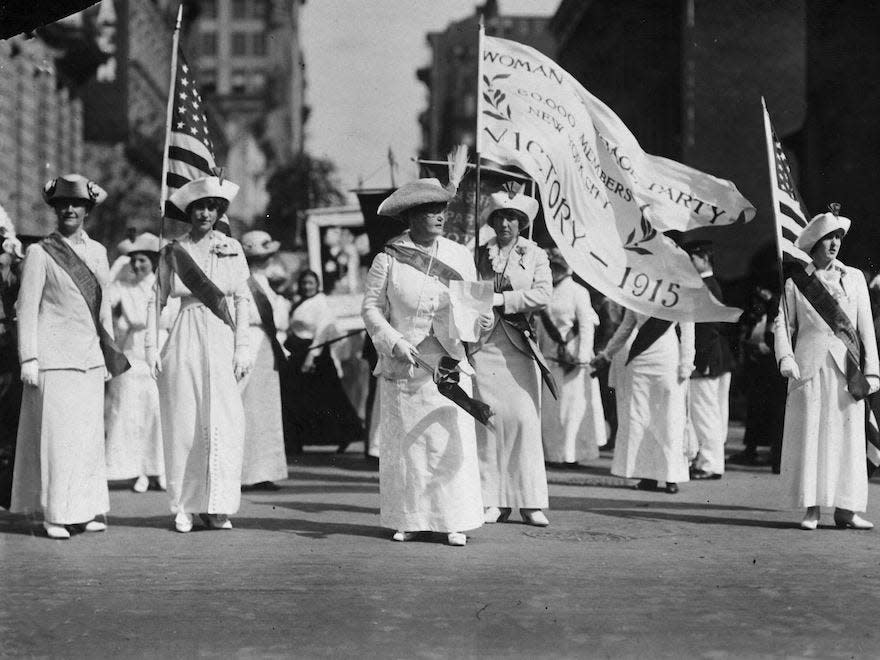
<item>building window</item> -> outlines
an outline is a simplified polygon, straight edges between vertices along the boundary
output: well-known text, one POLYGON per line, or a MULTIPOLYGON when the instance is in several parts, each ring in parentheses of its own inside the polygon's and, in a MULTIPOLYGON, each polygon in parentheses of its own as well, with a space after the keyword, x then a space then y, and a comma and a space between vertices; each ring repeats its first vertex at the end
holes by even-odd
POLYGON ((231 52, 233 56, 242 56, 247 54, 247 42, 248 34, 243 32, 232 32, 232 50, 231 52))
POLYGON ((232 18, 239 19, 246 18, 248 13, 247 8, 247 4, 248 4, 246 0, 232 0, 232 18))
POLYGON ((210 95, 216 93, 217 83, 217 73, 215 69, 211 68, 204 68, 199 71, 198 79, 200 91, 206 95, 210 95))
POLYGON ((217 15, 217 0, 203 0, 202 7, 202 16, 205 18, 216 19, 217 15))
POLYGON ((217 46, 218 42, 217 37, 217 33, 213 31, 207 31, 202 33, 201 38, 201 54, 208 56, 216 56, 217 52, 217 46))
POLYGON ((264 90, 266 83, 266 76, 264 73, 257 71, 251 71, 248 76, 248 91, 256 93, 264 90))
POLYGON ((265 56, 267 49, 266 37, 265 33, 261 31, 262 32, 256 32, 251 34, 251 54, 258 56, 265 56))
POLYGON ((268 17, 268 4, 267 0, 251 0, 248 2, 249 8, 249 16, 253 18, 262 19, 268 17))
POLYGON ((232 72, 230 77, 231 91, 234 94, 243 94, 246 92, 247 84, 247 75, 245 71, 236 70, 232 72))

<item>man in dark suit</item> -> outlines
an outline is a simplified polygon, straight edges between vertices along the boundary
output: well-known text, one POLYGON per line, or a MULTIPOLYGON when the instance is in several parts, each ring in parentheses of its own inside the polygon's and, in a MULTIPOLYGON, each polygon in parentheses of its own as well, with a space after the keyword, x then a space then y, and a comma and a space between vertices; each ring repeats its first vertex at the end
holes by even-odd
MULTIPOLYGON (((721 479, 724 472, 724 447, 728 430, 728 399, 733 359, 727 334, 726 324, 717 322, 695 323, 695 368, 689 384, 689 422, 699 450, 692 466, 691 479, 721 479)), ((705 241, 695 241, 684 245, 695 267, 711 292, 722 303, 722 290, 713 275, 711 242, 705 241)))

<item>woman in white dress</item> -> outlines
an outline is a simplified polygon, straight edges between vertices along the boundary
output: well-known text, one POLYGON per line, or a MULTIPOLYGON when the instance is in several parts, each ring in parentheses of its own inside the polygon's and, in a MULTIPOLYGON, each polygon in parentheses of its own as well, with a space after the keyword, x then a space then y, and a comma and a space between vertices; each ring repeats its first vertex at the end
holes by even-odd
POLYGON ((253 369, 239 381, 245 414, 246 429, 242 473, 242 490, 279 490, 276 481, 287 479, 287 463, 284 442, 279 372, 285 367, 287 357, 282 347, 288 322, 288 302, 271 288, 267 276, 268 260, 279 250, 280 244, 264 231, 249 231, 242 236, 242 245, 251 273, 248 283, 252 295, 249 344, 255 357, 253 369))
MULTIPOLYGON (((150 484, 149 476, 155 478, 158 489, 165 490, 165 474, 159 404, 158 389, 146 363, 145 344, 148 305, 154 294, 155 272, 160 246, 159 237, 147 232, 130 241, 127 254, 114 264, 114 268, 121 266, 128 268, 130 276, 118 278, 108 286, 106 294, 114 314, 114 330, 117 343, 128 359, 132 368, 108 383, 105 407, 107 479, 112 481, 134 479, 133 490, 139 493, 146 492, 150 484)), ((160 344, 164 342, 168 327, 162 327, 160 331, 160 344)), ((166 308, 161 319, 167 321, 170 308, 166 308)))
POLYGON ((552 295, 552 280, 547 255, 538 245, 518 234, 537 216, 538 200, 512 190, 492 194, 487 212, 488 222, 497 235, 479 249, 478 272, 480 279, 494 283, 493 322, 482 334, 478 343, 471 351, 471 358, 476 374, 475 396, 490 406, 495 413, 488 426, 477 426, 477 435, 486 523, 506 522, 513 508, 518 508, 524 523, 544 527, 550 523, 543 511, 550 505, 541 437, 540 403, 541 379, 538 363, 543 357, 534 341, 532 314, 546 307, 552 295))
POLYGON ((599 447, 606 445, 604 416, 598 379, 590 375, 589 363, 593 356, 594 335, 600 319, 592 307, 588 290, 573 280, 569 266, 557 249, 550 252, 550 265, 553 278, 553 294, 548 307, 540 313, 538 328, 539 344, 559 388, 558 401, 545 387, 542 393, 541 404, 542 436, 545 461, 574 467, 581 461, 595 460, 599 455, 599 447))
POLYGON ((835 507, 834 522, 840 528, 869 529, 874 525, 857 514, 867 509, 868 479, 866 470, 865 395, 876 392, 880 383, 877 348, 866 281, 860 270, 845 265, 837 259, 842 237, 847 233, 852 221, 839 215, 839 205, 831 204, 832 211, 814 217, 799 236, 795 244, 812 258, 812 263, 802 270, 794 270, 785 282, 783 302, 774 324, 775 351, 781 374, 789 379, 782 445, 781 479, 791 506, 807 509, 800 528, 815 530, 820 518, 820 507, 835 507))
POLYGON ((238 185, 215 177, 205 177, 188 183, 173 193, 169 201, 188 216, 192 227, 186 236, 162 248, 156 286, 160 308, 169 297, 180 298, 180 309, 166 344, 159 355, 155 330, 155 304, 151 301, 146 346, 147 361, 158 382, 164 444, 167 485, 176 531, 189 533, 196 513, 211 529, 232 529, 229 516, 239 509, 245 422, 243 406, 237 383, 250 371, 249 328, 251 297, 248 285, 249 272, 240 243, 212 228, 237 193, 238 185))
POLYGON ((641 490, 656 490, 660 481, 665 482, 665 492, 671 494, 679 492, 678 483, 689 481, 689 464, 685 453, 684 438, 686 423, 686 393, 694 359, 694 324, 686 322, 675 324, 627 310, 622 321, 607 345, 592 361, 593 368, 601 368, 613 358, 608 383, 615 389, 618 411, 618 428, 611 473, 618 476, 641 479, 636 487, 641 490))
POLYGON ((105 531, 106 523, 96 518, 109 510, 104 450, 104 382, 114 363, 103 352, 108 349, 119 350, 113 342, 110 308, 102 293, 110 274, 105 247, 87 236, 82 225, 91 209, 106 198, 105 191, 81 175, 69 174, 49 181, 44 188, 44 198, 54 209, 58 223, 57 231, 27 249, 17 306, 23 393, 17 439, 10 512, 42 514, 46 534, 53 539, 70 539, 70 526, 81 524, 87 533, 105 531))
POLYGON ((473 259, 467 248, 443 237, 446 205, 454 196, 435 179, 422 179, 403 185, 380 205, 379 215, 404 217, 410 229, 386 245, 385 250, 376 256, 367 277, 361 316, 379 355, 377 368, 380 418, 377 432, 382 453, 380 463, 380 525, 394 529, 393 541, 408 541, 421 531, 443 532, 450 545, 463 546, 466 542, 464 531, 480 527, 483 521, 474 421, 461 409, 441 395, 430 374, 416 363, 420 359, 433 366, 445 355, 459 361, 461 372, 460 385, 468 393, 471 369, 467 363, 465 349, 452 324, 448 282, 453 279, 476 280, 473 259))

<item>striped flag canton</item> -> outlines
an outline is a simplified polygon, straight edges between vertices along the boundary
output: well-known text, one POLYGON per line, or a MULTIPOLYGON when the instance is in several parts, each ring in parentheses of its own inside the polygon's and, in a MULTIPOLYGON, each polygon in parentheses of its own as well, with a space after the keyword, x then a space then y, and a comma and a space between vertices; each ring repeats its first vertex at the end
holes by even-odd
POLYGON ((214 148, 210 135, 206 116, 202 108, 202 100, 190 68, 183 57, 183 53, 179 53, 175 90, 175 101, 173 109, 171 126, 172 132, 182 133, 198 140, 204 144, 212 155, 214 148))

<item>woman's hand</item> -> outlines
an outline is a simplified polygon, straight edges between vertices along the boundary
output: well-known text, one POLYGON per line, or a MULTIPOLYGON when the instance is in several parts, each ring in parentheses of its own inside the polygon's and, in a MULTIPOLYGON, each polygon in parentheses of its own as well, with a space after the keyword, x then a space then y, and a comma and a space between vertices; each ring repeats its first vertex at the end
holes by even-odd
POLYGON ((679 383, 683 383, 689 380, 692 373, 693 373, 694 369, 693 365, 687 364, 680 364, 678 367, 678 372, 677 374, 679 383))
POLYGON ((597 371, 602 369, 610 364, 610 358, 603 352, 601 352, 598 354, 589 361, 589 366, 593 371, 597 371))
POLYGON ((37 359, 33 359, 26 362, 21 365, 21 380, 23 384, 36 387, 39 381, 39 367, 37 359))
POLYGON ((146 350, 145 358, 147 363, 150 375, 154 380, 157 379, 162 370, 161 365, 161 360, 158 353, 154 347, 146 350))
POLYGON ((241 380, 251 371, 253 364, 248 350, 243 348, 236 348, 233 357, 233 365, 235 377, 237 381, 241 380))
POLYGON ((315 366, 314 362, 315 358, 313 353, 310 352, 305 358, 301 367, 301 373, 309 373, 315 371, 315 366))
POLYGON ((494 323, 494 314, 490 312, 485 314, 480 315, 478 320, 479 326, 482 330, 488 330, 492 328, 494 323))
POLYGON ((780 373, 783 377, 796 380, 800 378, 800 374, 799 367, 793 357, 787 356, 782 358, 779 365, 780 373))
POLYGON ((417 365, 415 358, 420 354, 417 348, 409 342, 402 338, 395 343, 395 344, 392 350, 392 356, 400 360, 405 361, 413 365, 417 365))

